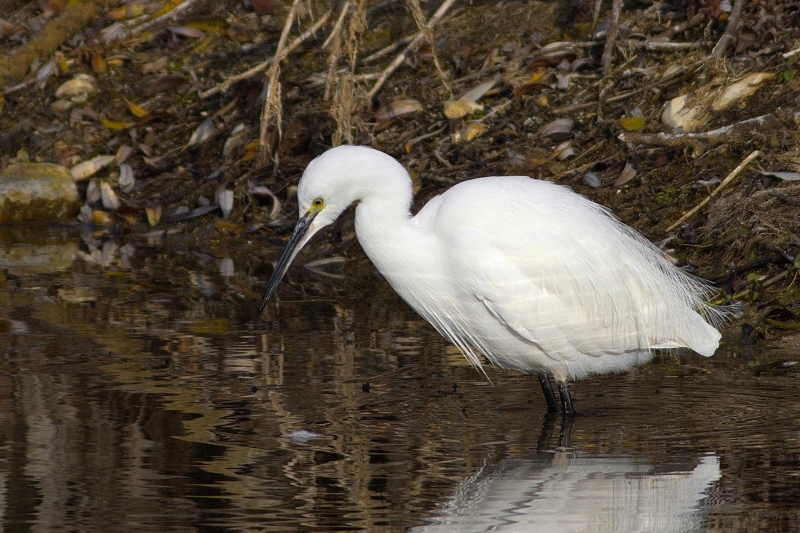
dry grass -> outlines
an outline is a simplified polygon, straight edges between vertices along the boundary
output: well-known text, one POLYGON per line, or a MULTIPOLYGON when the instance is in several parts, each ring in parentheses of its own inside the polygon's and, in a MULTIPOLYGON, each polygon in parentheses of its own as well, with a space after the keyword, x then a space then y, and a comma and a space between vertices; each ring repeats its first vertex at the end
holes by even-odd
POLYGON ((338 127, 332 138, 333 147, 344 143, 353 144, 357 132, 366 130, 366 126, 358 111, 368 109, 368 103, 365 92, 357 87, 354 80, 357 59, 363 33, 366 29, 365 0, 361 0, 357 3, 349 1, 343 6, 341 15, 333 38, 324 99, 328 100, 331 89, 335 86, 330 112, 338 127), (345 69, 339 70, 338 65, 342 52, 342 48, 347 57, 348 63, 345 69), (345 17, 347 21, 347 32, 345 38, 343 30, 345 17))
POLYGON ((418 0, 406 0, 413 18, 415 22, 431 49, 432 56, 435 67, 445 88, 449 93, 452 98, 452 92, 447 82, 447 80, 440 63, 437 52, 434 37, 432 32, 426 21, 418 0))
POLYGON ((800 242, 800 205, 800 183, 751 193, 741 189, 732 192, 716 201, 712 206, 708 214, 707 229, 711 232, 723 235, 738 228, 745 228, 751 233, 741 241, 757 240, 788 244, 800 242), (773 191, 785 196, 782 198, 774 195, 773 191))

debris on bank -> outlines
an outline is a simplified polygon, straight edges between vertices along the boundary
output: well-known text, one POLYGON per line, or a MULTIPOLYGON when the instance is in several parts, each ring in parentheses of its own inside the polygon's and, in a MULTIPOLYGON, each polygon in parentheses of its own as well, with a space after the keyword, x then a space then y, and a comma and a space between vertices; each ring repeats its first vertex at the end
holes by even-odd
MULTIPOLYGON (((745 318, 761 336, 774 336, 800 322, 796 287, 800 248, 800 75, 800 11, 795 0, 783 0, 624 5, 618 0, 596 12, 594 2, 479 1, 383 2, 376 0, 211 3, 152 0, 121 5, 91 2, 91 7, 54 3, 3 14, 0 23, 0 96, 0 171, 25 162, 57 164, 70 171, 81 205, 69 216, 121 238, 194 232, 215 247, 240 242, 242 253, 272 254, 251 244, 256 233, 279 243, 292 226, 295 184, 308 162, 333 144, 368 144, 399 157, 411 173, 421 202, 461 180, 484 175, 521 174, 566 184, 609 208, 698 274, 718 284, 721 302, 749 302, 745 318), (777 307, 788 320, 765 319, 777 307)), ((353 239, 346 226, 341 241, 318 249, 327 254, 353 239)))

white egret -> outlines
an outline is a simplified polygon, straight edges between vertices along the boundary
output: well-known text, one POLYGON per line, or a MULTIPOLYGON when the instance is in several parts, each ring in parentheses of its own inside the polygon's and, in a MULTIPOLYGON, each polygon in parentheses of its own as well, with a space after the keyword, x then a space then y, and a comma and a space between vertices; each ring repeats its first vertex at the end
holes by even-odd
POLYGON ((574 412, 567 381, 593 374, 623 371, 653 358, 653 350, 686 347, 708 357, 718 348, 720 333, 703 318, 724 318, 724 312, 705 304, 710 287, 672 265, 660 250, 605 209, 564 186, 523 176, 489 177, 463 181, 427 203, 415 216, 411 216, 412 184, 408 172, 395 158, 369 147, 339 145, 310 162, 298 185, 299 221, 267 285, 259 307, 260 314, 297 253, 318 231, 334 222, 348 206, 355 203, 355 231, 360 244, 378 270, 405 301, 459 349, 474 366, 481 369, 481 354, 495 366, 538 375, 549 409, 574 412), (550 382, 550 375, 557 381, 561 401, 559 405, 550 382))

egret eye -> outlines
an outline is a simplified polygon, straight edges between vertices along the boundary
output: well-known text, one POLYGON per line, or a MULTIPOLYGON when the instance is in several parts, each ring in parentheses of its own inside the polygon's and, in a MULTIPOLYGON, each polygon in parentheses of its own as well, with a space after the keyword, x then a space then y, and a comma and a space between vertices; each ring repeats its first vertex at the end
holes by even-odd
POLYGON ((321 207, 324 205, 324 202, 322 198, 316 198, 312 203, 312 207, 320 208, 321 207))

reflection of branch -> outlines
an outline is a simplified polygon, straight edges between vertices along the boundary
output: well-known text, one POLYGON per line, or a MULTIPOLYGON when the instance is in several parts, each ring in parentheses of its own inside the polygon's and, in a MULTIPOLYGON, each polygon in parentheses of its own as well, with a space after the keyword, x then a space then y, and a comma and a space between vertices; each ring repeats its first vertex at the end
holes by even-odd
MULTIPOLYGON (((274 56, 244 72, 226 78, 223 82, 200 94, 201 98, 205 99, 220 92, 226 92, 233 84, 266 70, 275 59, 274 56)), ((317 32, 327 21, 332 12, 328 11, 310 28, 292 41, 285 49, 283 54, 280 59, 283 59, 297 48, 306 40, 317 32)))
POLYGON ((623 132, 617 138, 627 143, 674 147, 681 147, 688 146, 692 147, 694 156, 698 156, 709 149, 728 141, 743 140, 756 128, 763 128, 777 122, 790 121, 800 122, 800 112, 788 113, 779 109, 775 112, 746 120, 702 133, 665 133, 651 134, 632 132, 623 132))
MULTIPOLYGON (((368 100, 371 100, 381 88, 388 78, 403 62, 408 54, 416 50, 422 43, 424 36, 422 32, 419 32, 410 43, 381 74, 381 75, 367 95, 368 100)), ((428 22, 428 28, 432 29, 449 9, 456 0, 444 0, 444 1, 428 22)))

